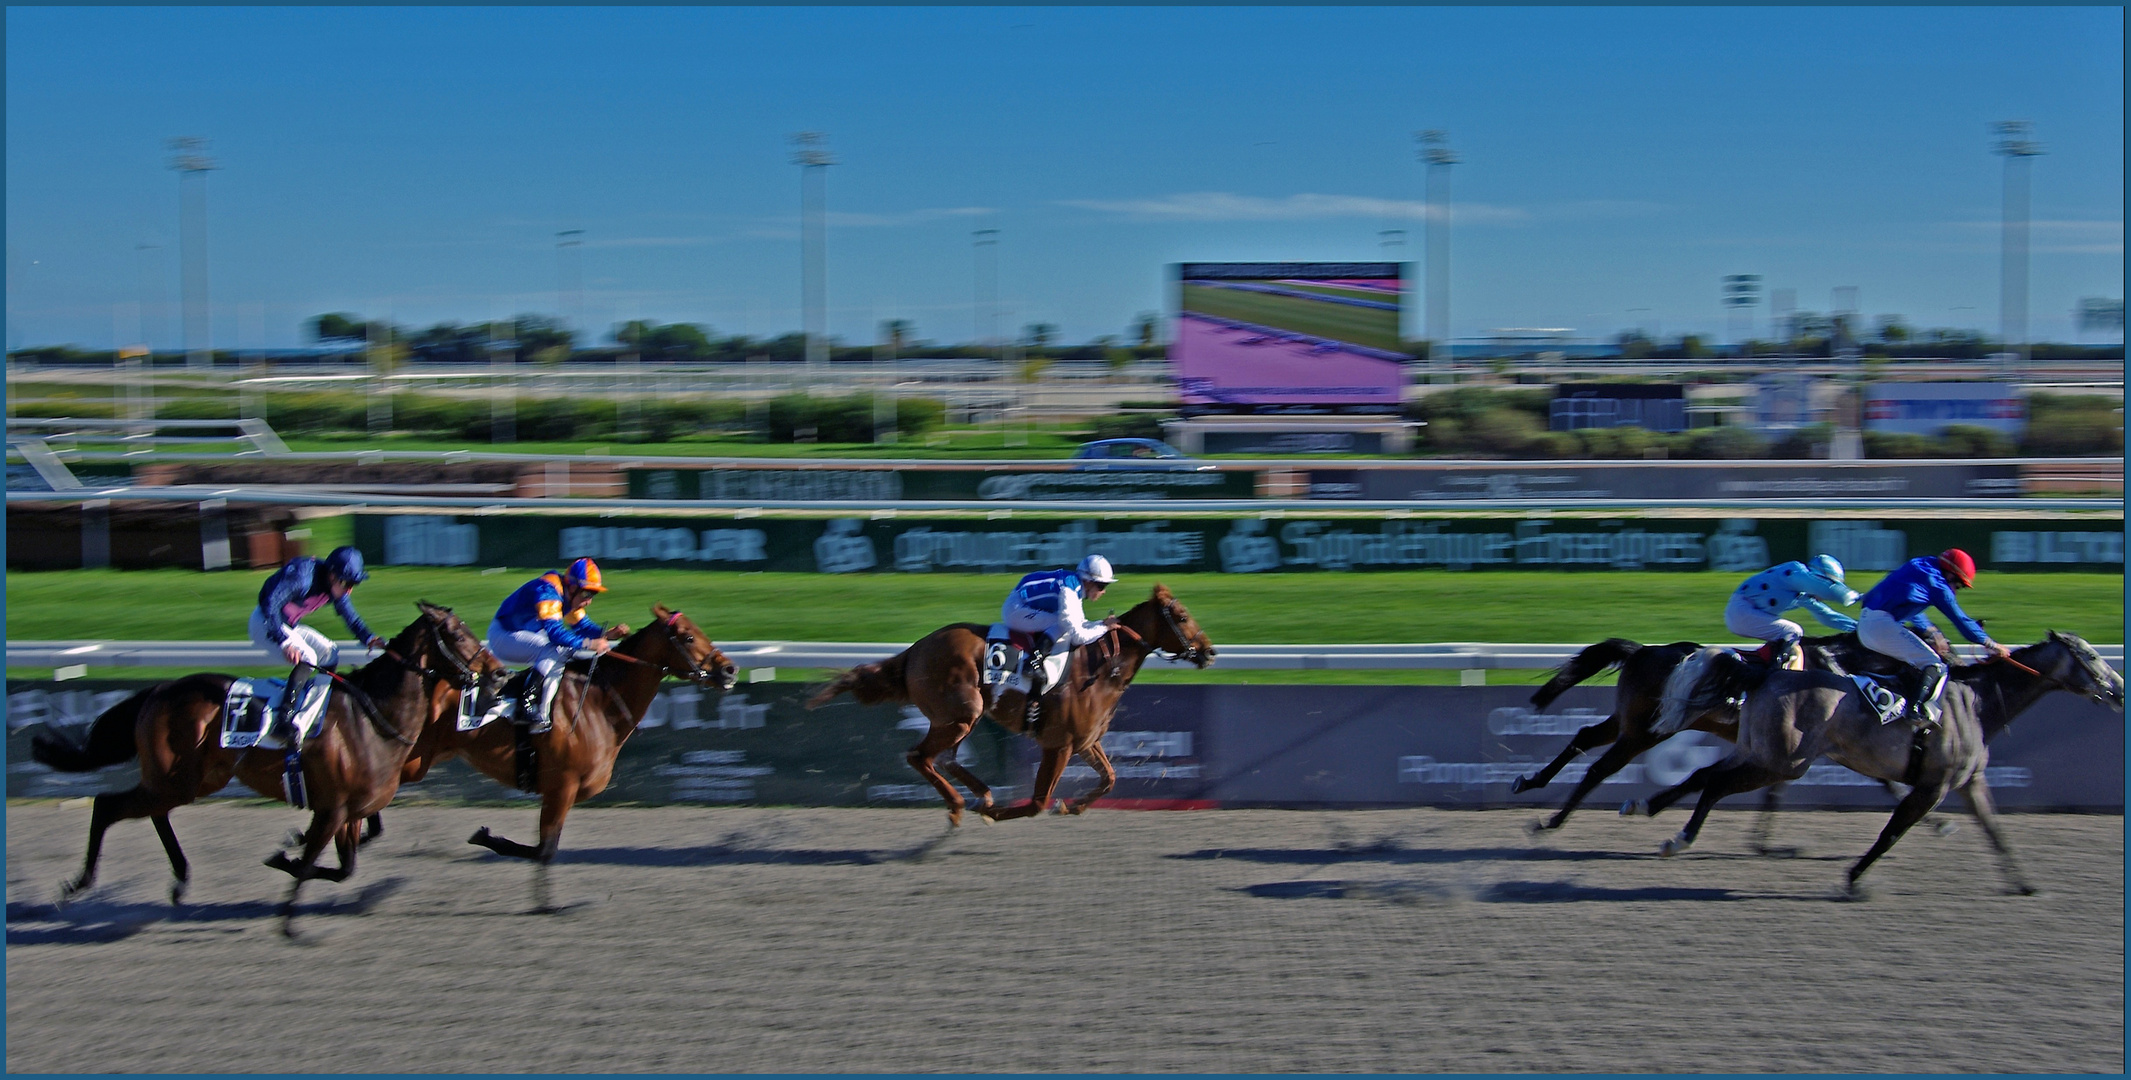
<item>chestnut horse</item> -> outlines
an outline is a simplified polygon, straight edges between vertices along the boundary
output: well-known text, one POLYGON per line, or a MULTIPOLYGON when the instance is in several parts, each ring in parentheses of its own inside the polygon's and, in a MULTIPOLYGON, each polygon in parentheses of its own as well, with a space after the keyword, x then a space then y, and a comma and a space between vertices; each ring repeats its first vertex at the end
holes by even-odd
MULTIPOLYGON (((1567 689, 1612 667, 1619 671, 1612 712, 1604 720, 1581 728, 1555 759, 1535 773, 1515 779, 1510 787, 1515 794, 1546 786, 1559 771, 1587 750, 1606 745, 1608 750, 1590 766, 1559 810, 1531 828, 1535 832, 1559 829, 1595 787, 1671 735, 1653 733, 1668 677, 1702 646, 1691 641, 1649 646, 1614 637, 1588 647, 1561 665, 1531 699, 1535 709, 1543 710, 1567 689)), ((1801 652, 1806 668, 1841 673, 1898 674, 1907 666, 1863 647, 1852 633, 1802 639, 1801 652)), ((1737 729, 1737 709, 1721 705, 1699 713, 1683 726, 1733 740, 1737 729)), ((1766 854, 1770 820, 1765 813, 1752 843, 1766 854)), ((1952 657, 1945 639, 1934 631, 1928 643, 1942 655, 1952 657)), ((1774 811, 1779 797, 1772 787, 1764 802, 1764 811, 1774 811)))
MULTIPOLYGON (((529 847, 479 829, 468 841, 502 855, 536 861, 536 909, 547 911, 545 868, 555 857, 565 818, 572 807, 607 788, 620 750, 645 714, 666 674, 724 691, 737 683, 737 667, 683 614, 655 604, 653 623, 617 642, 607 653, 569 665, 554 699, 551 730, 529 736, 535 763, 533 790, 541 796, 539 845, 529 847)), ((468 732, 458 732, 456 722, 431 725, 407 759, 401 776, 408 783, 419 781, 437 761, 461 756, 477 770, 515 789, 518 775, 516 724, 500 719, 468 732)))
POLYGON ((1026 731, 1026 696, 1016 688, 995 694, 981 682, 988 625, 962 622, 941 628, 894 657, 846 671, 806 702, 811 710, 848 691, 861 705, 888 702, 913 704, 931 721, 927 734, 906 755, 907 762, 940 792, 947 804, 950 828, 959 826, 966 802, 936 767, 936 761, 978 796, 978 810, 991 822, 1036 815, 1045 808, 1070 757, 1077 752, 1098 774, 1097 786, 1062 808, 1066 813, 1079 814, 1114 787, 1115 773, 1101 744, 1121 696, 1149 656, 1158 650, 1203 669, 1214 661, 1216 651, 1184 606, 1158 582, 1151 597, 1122 614, 1112 635, 1074 651, 1059 684, 1043 696, 1037 730, 1026 731), (1011 732, 1031 734, 1043 751, 1029 802, 1011 809, 994 809, 991 789, 953 758, 953 753, 985 714, 1011 732))
MULTIPOLYGON (((312 817, 296 861, 278 851, 266 862, 296 878, 282 907, 286 933, 302 883, 312 878, 344 882, 354 871, 358 831, 364 818, 388 805, 401 783, 401 767, 420 736, 457 707, 459 696, 485 677, 500 676, 507 670, 449 608, 417 601, 421 615, 389 643, 381 657, 343 676, 327 673, 329 698, 316 735, 299 752, 312 817), (339 869, 321 870, 316 864, 328 840, 337 845, 339 869)), ((85 863, 79 877, 63 885, 61 905, 93 886, 104 833, 114 822, 150 817, 173 868, 172 904, 182 903, 190 868, 167 818, 170 810, 222 789, 233 777, 266 797, 282 800, 283 751, 221 748, 220 739, 225 704, 234 676, 201 672, 137 692, 97 717, 80 748, 48 734, 33 738, 32 757, 58 770, 81 772, 139 757, 141 782, 131 790, 95 796, 85 863)))

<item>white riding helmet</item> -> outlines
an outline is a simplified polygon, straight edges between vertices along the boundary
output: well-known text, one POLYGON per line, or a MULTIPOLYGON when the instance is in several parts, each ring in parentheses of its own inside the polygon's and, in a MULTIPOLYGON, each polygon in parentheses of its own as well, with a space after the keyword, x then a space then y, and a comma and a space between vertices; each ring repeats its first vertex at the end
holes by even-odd
POLYGON ((1091 554, 1085 557, 1078 566, 1075 573, 1084 580, 1106 585, 1113 583, 1116 579, 1110 562, 1104 556, 1091 554))
POLYGON ((1806 564, 1808 569, 1816 575, 1838 584, 1844 584, 1844 570, 1840 563, 1828 555, 1820 554, 1812 557, 1806 564))

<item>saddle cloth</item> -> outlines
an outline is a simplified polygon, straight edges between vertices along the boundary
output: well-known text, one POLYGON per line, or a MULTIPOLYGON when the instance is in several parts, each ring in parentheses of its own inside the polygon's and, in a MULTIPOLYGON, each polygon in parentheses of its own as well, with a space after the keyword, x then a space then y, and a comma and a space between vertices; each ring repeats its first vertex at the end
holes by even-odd
POLYGON ((1883 725, 1901 717, 1907 708, 1907 700, 1878 677, 1862 674, 1850 675, 1851 680, 1858 686, 1861 696, 1883 725))
MULTIPOLYGON (((283 741, 269 733, 271 718, 286 693, 287 680, 282 678, 241 678, 233 681, 224 703, 224 720, 220 736, 220 747, 227 748, 289 749, 283 741)), ((330 679, 321 674, 311 680, 308 692, 294 719, 302 740, 316 735, 330 696, 330 679)))
MULTIPOLYGON (((508 679, 499 695, 484 712, 480 710, 479 694, 462 694, 456 721, 457 730, 461 732, 474 731, 495 720, 516 716, 532 669, 524 669, 508 679)), ((552 709, 562 679, 574 674, 582 677, 588 675, 588 669, 572 662, 558 678, 548 680, 543 684, 541 707, 544 712, 552 709)))
MULTIPOLYGON (((986 658, 982 680, 985 685, 999 690, 1012 689, 1026 693, 1031 685, 1027 676, 1021 672, 1023 656, 1034 647, 1034 635, 1023 631, 1009 631, 1003 623, 993 623, 988 632, 986 658)), ((1046 657, 1044 664, 1046 686, 1053 688, 1059 686, 1070 658, 1071 649, 1061 649, 1046 657)))

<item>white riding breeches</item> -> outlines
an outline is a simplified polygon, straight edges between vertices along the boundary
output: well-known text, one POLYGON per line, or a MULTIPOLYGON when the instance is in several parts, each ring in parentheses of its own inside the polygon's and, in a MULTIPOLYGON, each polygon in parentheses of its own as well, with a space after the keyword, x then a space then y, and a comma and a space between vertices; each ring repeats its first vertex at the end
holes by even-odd
POLYGON ((499 660, 511 665, 531 665, 550 683, 573 655, 574 650, 550 642, 545 633, 535 630, 506 631, 493 621, 488 629, 486 641, 489 649, 499 660))
MULTIPOLYGON (((338 646, 323 634, 312 628, 299 624, 285 630, 284 641, 295 646, 301 657, 301 661, 320 668, 336 666, 339 658, 338 646)), ((265 648, 276 662, 287 663, 282 644, 273 641, 268 635, 270 627, 266 613, 256 607, 249 620, 249 635, 252 642, 265 648)))
POLYGON ((1800 624, 1770 614, 1756 607, 1747 599, 1734 595, 1727 605, 1724 613, 1726 629, 1732 633, 1764 641, 1775 641, 1786 637, 1801 638, 1805 635, 1800 624))
POLYGON ((1043 611, 1024 607, 1008 606, 1002 610, 1002 621, 1009 630, 1027 633, 1038 633, 1048 635, 1054 643, 1065 637, 1067 620, 1058 613, 1043 611))
POLYGON ((1916 635, 1884 610, 1868 609, 1862 613, 1856 633, 1861 644, 1875 651, 1921 668, 1945 662, 1916 635))

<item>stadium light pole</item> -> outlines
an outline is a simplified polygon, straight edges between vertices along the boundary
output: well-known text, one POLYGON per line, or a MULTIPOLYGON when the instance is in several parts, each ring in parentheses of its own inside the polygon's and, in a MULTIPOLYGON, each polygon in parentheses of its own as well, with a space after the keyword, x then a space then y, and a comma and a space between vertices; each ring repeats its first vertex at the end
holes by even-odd
POLYGON ((1994 151, 2004 159, 2001 258, 2001 350, 2009 353, 2018 370, 2025 370, 2029 350, 2027 339, 2029 218, 2029 159, 2043 153, 2040 145, 2029 138, 2031 127, 2026 121, 2003 121, 1991 125, 1996 138, 1994 151))
POLYGON ((817 376, 828 352, 825 334, 825 253, 823 211, 826 166, 836 163, 826 147, 826 134, 807 130, 792 136, 793 151, 792 162, 802 168, 802 301, 806 367, 810 378, 817 376))
POLYGON ((976 260, 977 318, 976 330, 979 345, 990 347, 994 352, 994 359, 1003 362, 1003 355, 1000 351, 997 330, 997 259, 996 250, 1000 231, 996 228, 985 228, 973 231, 973 248, 976 260))
POLYGON ((558 280, 558 295, 557 300, 558 316, 574 316, 577 330, 583 328, 581 265, 582 229, 571 229, 557 232, 558 280))
POLYGON ((1449 204, 1449 168, 1461 160, 1447 145, 1447 135, 1443 130, 1430 129, 1416 132, 1414 137, 1419 144, 1418 157, 1426 166, 1426 271, 1428 296, 1425 332, 1429 341, 1429 367, 1432 373, 1439 365, 1447 367, 1451 360, 1448 274, 1450 209, 1449 204))
POLYGON ((184 135, 165 140, 172 153, 168 166, 179 173, 181 201, 180 234, 183 335, 188 367, 212 366, 208 271, 206 247, 206 174, 219 166, 205 154, 207 139, 184 135))

